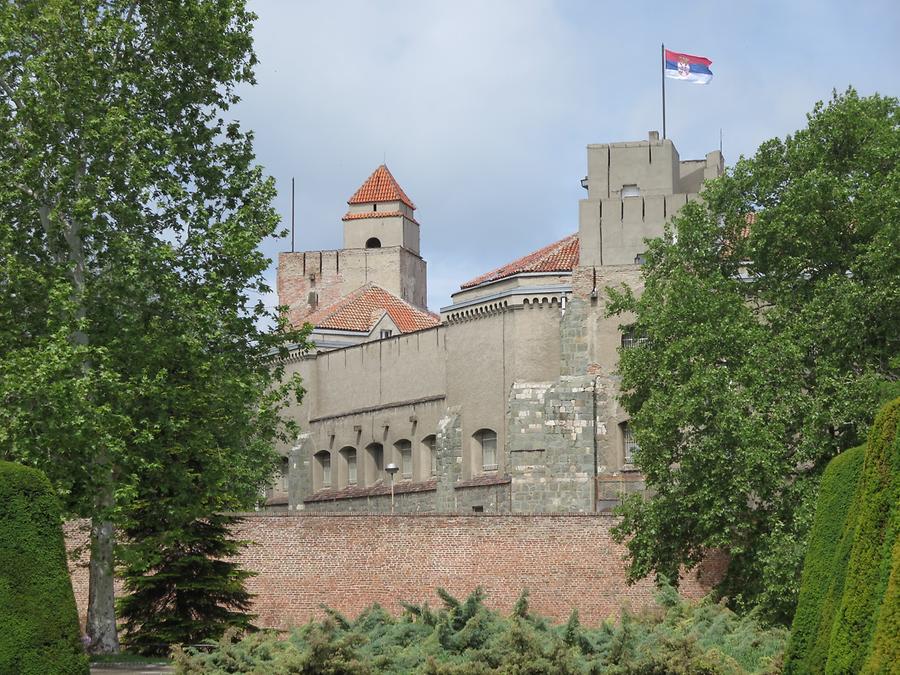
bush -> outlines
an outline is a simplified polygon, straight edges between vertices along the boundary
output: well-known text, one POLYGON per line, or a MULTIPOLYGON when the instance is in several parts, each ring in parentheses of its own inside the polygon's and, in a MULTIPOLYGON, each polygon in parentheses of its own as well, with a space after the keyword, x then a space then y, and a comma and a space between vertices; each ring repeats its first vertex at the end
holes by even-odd
MULTIPOLYGON (((873 644, 876 617, 884 601, 890 575, 892 553, 897 536, 897 512, 900 507, 900 436, 897 431, 900 420, 900 397, 881 408, 869 436, 861 481, 855 500, 857 522, 841 605, 835 617, 828 657, 827 672, 859 672, 873 644)), ((897 640, 896 631, 892 639, 897 640)))
POLYGON ((77 610, 67 567, 59 504, 46 476, 40 471, 0 460, 0 673, 14 673, 21 675, 87 674, 89 666, 81 644, 77 610))
POLYGON ((463 602, 439 590, 444 607, 436 610, 426 605, 406 605, 401 617, 394 617, 376 604, 352 621, 329 609, 325 620, 311 622, 284 639, 272 632, 257 633, 241 639, 231 630, 210 654, 179 648, 173 652, 178 673, 427 673, 435 675, 514 673, 636 673, 764 673, 777 667, 787 634, 782 628, 763 628, 753 616, 739 617, 724 606, 706 601, 691 605, 669 587, 658 598, 665 610, 635 615, 625 614, 619 624, 605 623, 595 628, 583 627, 575 612, 565 625, 554 626, 529 610, 525 593, 509 618, 483 605, 484 595, 479 588, 463 602))
POLYGON ((785 655, 785 673, 823 672, 826 659, 835 611, 840 604, 843 593, 846 568, 852 547, 856 521, 851 511, 865 456, 865 445, 838 454, 827 466, 820 487, 816 513, 805 560, 797 610, 794 616, 790 639, 785 655))
POLYGON ((882 407, 870 432, 866 446, 845 452, 832 460, 826 470, 821 487, 815 523, 805 564, 799 605, 794 620, 785 665, 786 673, 826 672, 831 673, 866 672, 887 672, 900 661, 900 606, 900 433, 900 397, 882 407))

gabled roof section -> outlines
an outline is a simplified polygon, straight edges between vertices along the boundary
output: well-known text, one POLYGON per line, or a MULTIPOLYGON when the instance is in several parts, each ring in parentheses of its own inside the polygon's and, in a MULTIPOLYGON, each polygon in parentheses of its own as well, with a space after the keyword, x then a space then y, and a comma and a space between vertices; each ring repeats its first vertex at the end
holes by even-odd
POLYGON ((571 272, 578 263, 579 257, 579 239, 576 233, 501 267, 462 284, 460 288, 465 289, 513 276, 520 273, 561 272, 571 272))
POLYGON ((416 208, 404 192, 386 166, 382 164, 376 169, 348 201, 348 204, 355 204, 394 201, 401 201, 412 209, 416 208))
POLYGON ((386 312, 402 334, 437 326, 441 322, 437 315, 417 308, 375 284, 370 283, 363 286, 328 306, 321 309, 309 316, 306 320, 318 329, 342 330, 369 333, 386 312))

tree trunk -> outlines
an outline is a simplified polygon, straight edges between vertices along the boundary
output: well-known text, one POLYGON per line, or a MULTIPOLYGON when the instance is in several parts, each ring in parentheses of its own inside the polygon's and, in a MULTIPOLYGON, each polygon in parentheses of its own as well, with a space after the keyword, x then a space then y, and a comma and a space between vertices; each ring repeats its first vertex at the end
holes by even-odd
MULTIPOLYGON (((89 569, 89 599, 86 631, 90 639, 89 652, 95 654, 104 654, 117 653, 119 649, 115 615, 114 570, 114 529, 112 521, 96 516, 92 518, 91 537, 91 551, 89 569)), ((106 483, 99 488, 100 492, 96 500, 98 513, 103 513, 113 502, 112 484, 106 483)))

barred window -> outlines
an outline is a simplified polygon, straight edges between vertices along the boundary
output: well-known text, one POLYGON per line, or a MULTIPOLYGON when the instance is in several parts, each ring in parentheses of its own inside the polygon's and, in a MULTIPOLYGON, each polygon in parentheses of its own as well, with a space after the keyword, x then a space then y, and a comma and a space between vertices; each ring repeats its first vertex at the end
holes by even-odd
POLYGON ((634 463, 634 456, 635 452, 640 450, 640 447, 636 441, 631 427, 627 421, 621 424, 623 444, 624 463, 629 465, 634 463))
POLYGON ((621 340, 621 345, 623 349, 629 349, 646 345, 649 342, 647 336, 637 332, 634 326, 628 326, 623 329, 621 340))

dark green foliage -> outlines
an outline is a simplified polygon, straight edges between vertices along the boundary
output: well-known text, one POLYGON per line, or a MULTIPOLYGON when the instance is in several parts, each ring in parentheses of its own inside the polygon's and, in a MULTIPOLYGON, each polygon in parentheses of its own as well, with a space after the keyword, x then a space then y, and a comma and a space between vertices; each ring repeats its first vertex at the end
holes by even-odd
POLYGON ((126 595, 118 604, 125 644, 131 651, 148 655, 167 655, 172 644, 198 644, 220 638, 228 627, 249 630, 254 617, 248 613, 252 597, 244 587, 245 580, 254 574, 229 561, 248 543, 232 539, 229 530, 240 518, 223 515, 215 515, 195 520, 183 527, 167 527, 159 521, 149 520, 143 528, 133 525, 127 533, 134 542, 127 551, 130 561, 123 576, 126 595))
POLYGON ((856 520, 851 516, 851 508, 865 457, 865 446, 858 446, 839 455, 829 463, 822 480, 814 523, 805 562, 797 610, 794 617, 791 635, 785 658, 785 673, 821 672, 824 668, 834 615, 843 594, 845 573, 851 550, 856 520))
MULTIPOLYGON (((828 657, 827 672, 839 673, 860 671, 872 644, 876 617, 885 597, 891 570, 892 553, 899 531, 897 527, 900 508, 900 398, 897 398, 881 410, 869 435, 863 472, 856 498, 857 522, 852 550, 847 568, 845 587, 840 607, 835 617, 828 657)), ((896 642, 900 636, 896 632, 891 639, 896 642)))
POLYGON ((867 445, 844 453, 831 461, 825 473, 820 493, 815 526, 806 560, 801 596, 786 657, 785 673, 825 672, 829 673, 888 672, 900 662, 900 593, 897 586, 900 573, 900 455, 900 401, 899 397, 881 409, 870 432, 867 445))
POLYGON ((362 613, 356 620, 344 624, 330 618, 309 624, 283 639, 272 633, 256 633, 238 642, 230 631, 210 654, 176 648, 175 663, 179 673, 426 673, 436 675, 518 674, 523 675, 609 673, 763 673, 776 667, 785 638, 783 629, 763 629, 754 617, 739 618, 724 606, 708 602, 689 604, 670 588, 663 590, 659 599, 665 610, 634 616, 626 613, 618 626, 607 622, 596 628, 582 626, 575 611, 566 625, 556 626, 528 612, 524 593, 511 616, 506 617, 483 606, 484 595, 480 588, 462 602, 441 589, 442 610, 406 603, 403 615, 395 618, 376 605, 362 613))
MULTIPOLYGON (((883 673, 900 664, 900 597, 900 537, 895 537, 892 555, 890 576, 884 597, 877 615, 875 631, 873 637, 872 649, 863 668, 863 673, 883 673)), ((896 516, 894 533, 896 533, 896 516)))
POLYGON ((0 673, 22 675, 88 674, 88 661, 81 644, 76 605, 66 563, 66 555, 61 526, 60 506, 49 481, 42 472, 15 464, 0 461, 0 673))
POLYGON ((830 458, 863 442, 878 405, 900 379, 900 199, 900 106, 896 97, 861 97, 851 89, 812 109, 805 127, 787 138, 765 141, 753 157, 741 158, 723 177, 705 184, 702 201, 688 204, 676 215, 665 237, 648 242, 641 294, 612 288, 609 308, 649 340, 640 347, 621 351, 622 403, 631 417, 640 450, 635 457, 653 496, 625 500, 616 534, 629 548, 632 580, 652 575, 674 580, 683 566, 695 566, 712 547, 727 552, 731 562, 719 591, 737 607, 762 607, 766 620, 788 624, 794 614, 821 475, 830 458))

